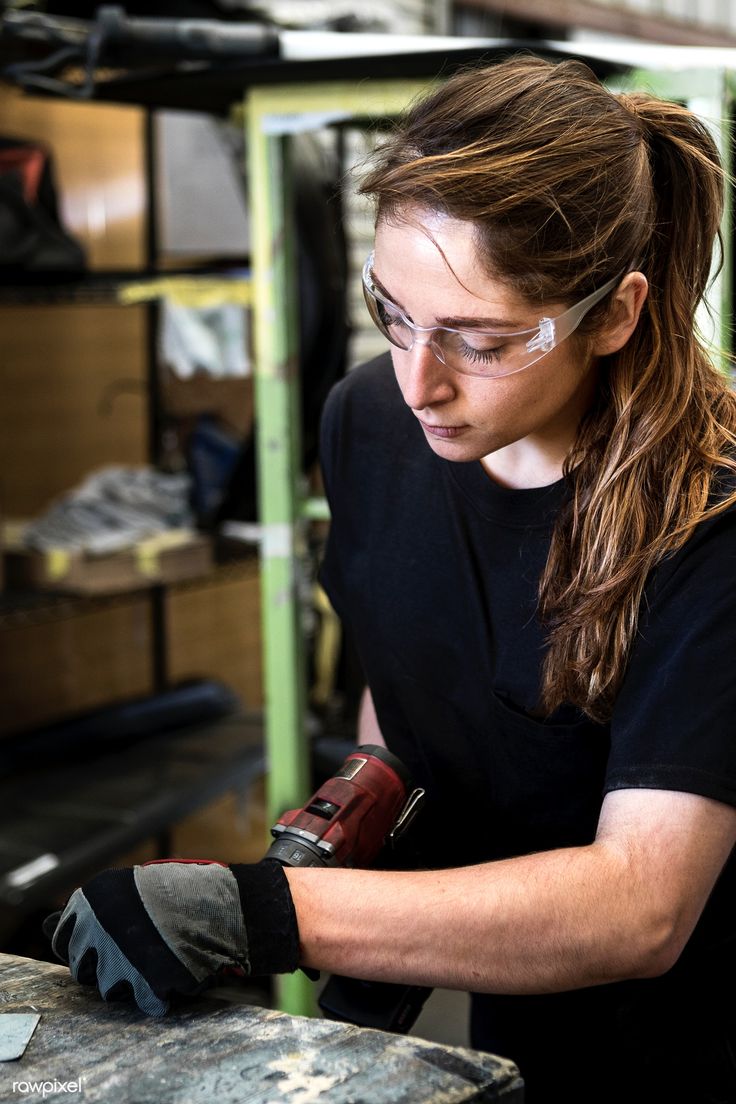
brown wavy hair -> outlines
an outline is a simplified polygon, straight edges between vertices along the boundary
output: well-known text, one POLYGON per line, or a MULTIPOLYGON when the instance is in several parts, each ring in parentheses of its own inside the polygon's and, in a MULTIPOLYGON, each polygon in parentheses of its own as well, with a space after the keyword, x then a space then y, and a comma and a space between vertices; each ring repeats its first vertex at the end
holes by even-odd
MULTIPOLYGON (((360 191, 377 199, 377 219, 401 219, 411 207, 427 207, 474 223, 488 272, 531 300, 575 302, 620 272, 635 267, 647 276, 650 292, 634 333, 620 352, 602 359, 597 397, 582 422, 564 468, 574 490, 557 521, 540 587, 540 614, 548 634, 540 706, 547 714, 568 701, 601 723, 609 719, 635 637, 644 586, 654 565, 683 545, 700 522, 736 502, 736 492, 713 494, 718 469, 736 471, 736 398, 696 333, 695 311, 707 288, 723 211, 724 174, 716 146, 705 124, 683 106, 640 93, 612 95, 583 63, 572 59, 556 63, 532 56, 518 56, 488 68, 463 71, 414 104, 376 154, 360 191)), ((587 316, 580 334, 589 336, 609 317, 610 296, 587 316)))

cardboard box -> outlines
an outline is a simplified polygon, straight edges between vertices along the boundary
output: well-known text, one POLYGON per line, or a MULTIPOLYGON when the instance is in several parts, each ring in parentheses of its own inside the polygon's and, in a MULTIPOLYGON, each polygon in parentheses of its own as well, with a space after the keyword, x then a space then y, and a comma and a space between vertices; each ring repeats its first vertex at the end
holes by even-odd
POLYGON ((135 697, 152 694, 155 689, 151 658, 154 646, 150 591, 106 597, 54 596, 46 603, 19 609, 16 615, 11 612, 4 615, 0 637, 0 737, 55 723, 69 716, 135 697))
POLYGON ((207 574, 213 567, 212 543, 209 537, 186 530, 172 530, 139 542, 128 549, 103 555, 60 549, 38 551, 26 548, 23 543, 23 522, 6 521, 3 527, 7 585, 11 587, 49 590, 80 595, 101 595, 128 592, 162 584, 169 584, 207 574))

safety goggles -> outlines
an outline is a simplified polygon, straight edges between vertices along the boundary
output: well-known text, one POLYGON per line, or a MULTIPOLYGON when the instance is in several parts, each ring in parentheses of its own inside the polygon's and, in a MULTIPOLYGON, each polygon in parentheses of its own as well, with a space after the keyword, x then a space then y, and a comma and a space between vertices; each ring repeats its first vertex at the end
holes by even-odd
POLYGON ((450 368, 466 375, 488 378, 498 378, 524 370, 538 361, 573 333, 587 313, 621 281, 624 272, 618 274, 598 289, 554 318, 542 317, 536 327, 514 332, 503 332, 474 329, 463 330, 444 326, 421 327, 415 324, 377 288, 373 275, 374 252, 370 252, 364 266, 362 276, 364 296, 370 316, 381 333, 397 348, 409 351, 417 344, 429 346, 437 359, 450 368))

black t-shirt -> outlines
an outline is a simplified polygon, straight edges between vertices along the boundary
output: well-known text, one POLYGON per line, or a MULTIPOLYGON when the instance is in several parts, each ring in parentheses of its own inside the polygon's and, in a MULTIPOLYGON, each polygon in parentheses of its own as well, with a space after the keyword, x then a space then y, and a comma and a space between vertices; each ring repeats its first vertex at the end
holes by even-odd
MULTIPOLYGON (((702 524, 683 549, 660 565, 647 584, 636 642, 610 725, 595 724, 570 706, 543 720, 537 710, 545 638, 537 616, 538 586, 556 515, 569 490, 564 480, 544 488, 511 491, 492 482, 479 463, 448 463, 432 451, 401 396, 387 354, 349 374, 332 392, 323 416, 322 464, 333 519, 321 577, 331 601, 354 638, 387 746, 405 762, 429 798, 417 826, 418 861, 426 867, 457 866, 593 841, 603 796, 614 788, 647 787, 689 791, 736 805, 736 585, 736 510, 702 524)), ((472 1043, 512 1056, 522 1068, 530 1102, 544 1101, 550 1063, 565 1056, 582 1070, 579 1086, 607 1070, 593 1096, 587 1083, 581 1098, 594 1102, 615 1099, 613 1064, 635 1063, 640 1085, 648 1062, 662 1081, 663 1067, 687 1045, 721 1077, 732 1077, 730 1095, 700 1095, 694 1100, 736 1100, 736 1036, 723 1035, 723 1019, 704 1012, 721 990, 732 1005, 736 975, 736 867, 729 863, 690 942, 675 968, 664 977, 540 997, 475 997, 472 1043), (725 1057, 706 1059, 703 1036, 720 1040, 725 1057)), ((680 1069, 670 1094, 687 1083, 680 1069)), ((618 1090, 636 1099, 627 1077, 618 1090)))

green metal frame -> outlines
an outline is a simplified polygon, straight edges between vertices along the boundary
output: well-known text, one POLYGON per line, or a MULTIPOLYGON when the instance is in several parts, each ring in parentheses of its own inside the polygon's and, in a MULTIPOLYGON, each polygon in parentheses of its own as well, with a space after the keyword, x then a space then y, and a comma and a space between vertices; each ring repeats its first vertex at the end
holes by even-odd
MULTIPOLYGON (((303 574, 304 528, 309 518, 327 517, 325 503, 307 497, 300 469, 296 295, 288 163, 289 135, 338 122, 385 119, 402 111, 431 82, 409 80, 333 82, 254 87, 247 92, 244 105, 253 244, 252 261, 258 463, 262 544, 262 621, 264 645, 265 728, 269 764, 268 809, 271 824, 286 808, 297 807, 308 795, 307 741, 304 729, 306 685, 300 590, 303 574)), ((731 88, 723 69, 685 72, 633 71, 625 80, 626 87, 648 87, 659 95, 686 101, 712 122, 724 155, 730 159, 729 128, 724 124, 731 88)), ((314 1007, 311 984, 300 973, 280 980, 279 1005, 291 1014, 310 1014, 314 1007)), ((723 347, 731 348, 731 234, 724 237, 728 255, 712 304, 719 317, 723 347)))
MULTIPOLYGON (((254 328, 258 481, 262 530, 261 555, 262 622, 264 649, 265 732, 269 766, 267 800, 270 824, 286 809, 300 805, 308 795, 308 763, 305 718, 306 679, 300 595, 305 547, 304 528, 309 518, 328 516, 324 502, 306 496, 300 465, 296 291, 288 165, 289 135, 349 119, 384 118, 400 112, 428 82, 402 81, 341 83, 253 87, 244 100, 252 242, 253 320, 254 328)), ((315 1008, 312 987, 301 973, 280 979, 279 1006, 293 1014, 309 1014, 315 1008)))

